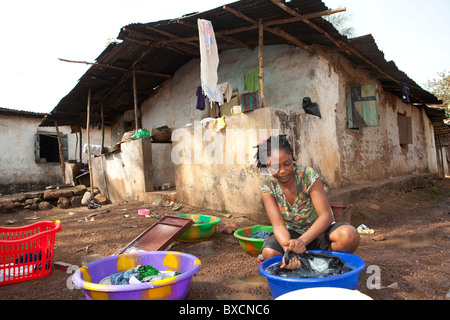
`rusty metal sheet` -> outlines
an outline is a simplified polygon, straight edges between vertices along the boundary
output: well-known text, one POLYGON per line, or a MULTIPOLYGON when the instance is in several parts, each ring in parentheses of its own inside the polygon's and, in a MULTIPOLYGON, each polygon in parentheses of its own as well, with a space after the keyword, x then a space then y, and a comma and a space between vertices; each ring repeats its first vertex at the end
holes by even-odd
POLYGON ((140 251, 156 251, 165 249, 193 224, 193 220, 186 218, 166 215, 151 226, 138 236, 136 238, 123 248, 117 251, 114 255, 116 255, 140 251))

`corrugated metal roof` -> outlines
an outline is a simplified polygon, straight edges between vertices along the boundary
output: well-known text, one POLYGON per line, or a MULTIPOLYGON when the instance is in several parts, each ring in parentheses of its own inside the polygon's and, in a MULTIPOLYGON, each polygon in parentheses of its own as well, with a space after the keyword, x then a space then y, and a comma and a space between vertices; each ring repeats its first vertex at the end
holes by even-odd
POLYGON ((28 117, 31 118, 43 118, 48 113, 43 113, 35 112, 20 110, 13 109, 3 108, 0 107, 0 114, 10 116, 28 117))
POLYGON ((445 107, 443 106, 422 106, 424 109, 434 128, 434 134, 435 136, 439 136, 450 135, 450 130, 449 126, 445 124, 443 120, 445 117, 445 107))
MULTIPOLYGON (((74 87, 42 122, 40 126, 53 126, 53 120, 57 119, 59 125, 85 125, 88 90, 92 92, 91 104, 92 112, 91 118, 93 122, 100 120, 100 105, 103 105, 105 122, 110 125, 116 116, 134 108, 131 70, 134 64, 136 70, 168 75, 172 76, 179 68, 190 60, 199 56, 198 44, 197 18, 211 20, 215 30, 217 43, 220 51, 238 48, 243 46, 256 47, 258 43, 258 28, 251 28, 252 24, 230 12, 222 7, 203 12, 192 14, 176 19, 157 21, 144 24, 138 23, 124 26, 117 37, 123 42, 110 44, 96 59, 97 65, 91 66, 74 87), (241 32, 220 36, 216 36, 222 32, 246 27, 251 27, 241 32), (192 42, 181 42, 176 38, 188 39, 192 37, 192 42), (123 68, 124 70, 108 68, 99 64, 123 68)), ((425 91, 396 67, 393 62, 386 62, 371 35, 350 40, 343 36, 327 21, 319 17, 310 20, 338 41, 358 50, 377 67, 375 68, 356 55, 343 53, 356 65, 371 71, 381 82, 385 90, 400 96, 400 82, 404 82, 410 86, 413 102, 435 104, 439 103, 436 97, 425 91)), ((265 23, 276 20, 285 19, 294 17, 269 0, 243 0, 225 5, 254 20, 263 19, 265 23)), ((317 44, 337 49, 335 42, 301 21, 270 26, 288 33, 306 45, 317 44)), ((137 73, 137 84, 138 106, 167 78, 146 73, 137 73)), ((328 9, 321 0, 294 0, 285 4, 302 15, 320 12, 328 9)), ((269 32, 264 32, 264 45, 292 43, 269 32)))

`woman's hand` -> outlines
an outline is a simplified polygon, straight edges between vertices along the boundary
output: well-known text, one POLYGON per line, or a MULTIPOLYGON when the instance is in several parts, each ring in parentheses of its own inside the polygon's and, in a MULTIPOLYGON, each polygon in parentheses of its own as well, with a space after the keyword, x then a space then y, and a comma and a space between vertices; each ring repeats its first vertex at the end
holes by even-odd
POLYGON ((289 260, 289 264, 286 265, 284 257, 282 260, 282 264, 280 268, 282 269, 285 268, 288 270, 292 270, 290 271, 296 270, 296 269, 301 267, 301 262, 296 258, 298 257, 294 257, 289 260))
MULTIPOLYGON (((296 239, 292 239, 289 241, 289 245, 287 248, 287 252, 293 252, 299 254, 300 254, 306 251, 306 243, 300 238, 296 239)), ((298 257, 292 257, 294 258, 290 259, 288 264, 286 265, 285 259, 283 257, 281 268, 285 268, 288 270, 294 270, 301 267, 301 263, 299 259, 296 258, 298 257)))
POLYGON ((306 250, 306 243, 301 238, 295 239, 291 239, 289 243, 289 245, 287 249, 289 252, 293 252, 299 254, 301 254, 305 252, 306 250))

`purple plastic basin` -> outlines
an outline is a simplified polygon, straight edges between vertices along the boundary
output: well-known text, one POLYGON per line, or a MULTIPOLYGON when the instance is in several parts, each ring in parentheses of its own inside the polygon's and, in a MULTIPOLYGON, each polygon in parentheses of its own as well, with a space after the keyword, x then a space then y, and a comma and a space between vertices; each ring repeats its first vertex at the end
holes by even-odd
POLYGON ((85 290, 86 299, 91 300, 180 300, 185 299, 189 292, 191 280, 192 276, 200 270, 201 266, 200 260, 196 257, 187 253, 163 251, 142 251, 133 253, 104 258, 90 263, 76 271, 73 276, 72 282, 79 287, 85 290), (146 283, 123 285, 109 285, 99 284, 103 279, 114 273, 126 271, 139 265, 151 265, 161 271, 170 271, 181 272, 180 275, 169 278, 146 283))

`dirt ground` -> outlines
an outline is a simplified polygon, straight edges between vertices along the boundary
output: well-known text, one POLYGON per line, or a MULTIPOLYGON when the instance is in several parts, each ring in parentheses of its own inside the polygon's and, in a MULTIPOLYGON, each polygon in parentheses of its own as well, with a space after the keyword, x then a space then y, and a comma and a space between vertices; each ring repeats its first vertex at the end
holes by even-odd
MULTIPOLYGON (((237 240, 229 231, 258 224, 267 224, 267 221, 255 221, 245 216, 236 216, 192 207, 184 204, 181 210, 175 213, 171 207, 160 207, 144 203, 125 203, 118 205, 105 205, 98 209, 77 208, 40 211, 21 210, 7 213, 0 213, 0 225, 5 226, 7 220, 13 219, 17 221, 12 227, 27 225, 36 221, 24 219, 37 215, 40 221, 60 219, 63 229, 57 234, 53 261, 61 261, 81 267, 82 261, 97 256, 107 257, 126 245, 158 219, 138 216, 137 209, 148 208, 153 213, 164 214, 190 213, 216 215, 222 219, 216 233, 210 240, 198 243, 187 243, 175 242, 169 250, 188 252, 198 257, 202 263, 202 269, 193 277, 188 300, 272 300, 266 279, 258 273, 259 262, 240 248, 237 240), (97 212, 92 222, 87 216, 97 212)), ((359 290, 376 300, 441 300, 450 299, 449 241, 450 237, 450 177, 434 181, 434 186, 424 189, 417 189, 404 193, 381 194, 355 202, 352 211, 352 223, 356 228, 362 223, 374 230, 373 234, 361 234, 361 243, 355 254, 366 260, 366 268, 360 275, 359 290)), ((85 300, 84 290, 74 289, 69 278, 73 272, 53 268, 49 276, 40 279, 0 286, 0 300, 85 300)))

